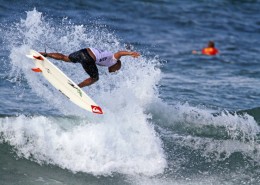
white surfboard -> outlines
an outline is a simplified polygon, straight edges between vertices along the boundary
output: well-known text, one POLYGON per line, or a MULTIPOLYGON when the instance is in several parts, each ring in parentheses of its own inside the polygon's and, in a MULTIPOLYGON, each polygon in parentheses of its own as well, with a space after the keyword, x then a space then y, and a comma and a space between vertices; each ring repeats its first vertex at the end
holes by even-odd
POLYGON ((57 67, 47 59, 39 53, 33 50, 30 50, 30 54, 25 56, 32 59, 35 63, 35 68, 31 69, 35 72, 43 73, 41 74, 57 89, 74 103, 80 107, 88 111, 99 114, 103 114, 103 111, 83 90, 68 77, 57 67))

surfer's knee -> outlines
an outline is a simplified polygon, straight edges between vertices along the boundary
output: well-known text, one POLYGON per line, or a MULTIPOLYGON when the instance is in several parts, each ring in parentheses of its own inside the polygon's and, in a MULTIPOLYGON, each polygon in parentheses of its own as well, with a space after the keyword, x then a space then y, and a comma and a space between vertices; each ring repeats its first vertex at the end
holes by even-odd
POLYGON ((99 76, 97 75, 98 76, 92 77, 92 78, 94 82, 97 82, 99 80, 99 76))
POLYGON ((97 77, 90 77, 88 80, 87 84, 83 85, 86 86, 91 85, 97 82, 99 78, 98 79, 98 75, 97 77))

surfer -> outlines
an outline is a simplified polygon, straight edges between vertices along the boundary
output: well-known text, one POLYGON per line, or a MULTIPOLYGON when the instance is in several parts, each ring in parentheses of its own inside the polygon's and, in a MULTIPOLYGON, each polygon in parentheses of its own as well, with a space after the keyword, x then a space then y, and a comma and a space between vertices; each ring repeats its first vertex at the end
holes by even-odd
POLYGON ((115 53, 113 53, 109 51, 102 50, 94 48, 85 48, 78 51, 72 53, 68 55, 68 56, 61 53, 53 53, 39 52, 45 57, 49 57, 57 60, 61 60, 67 62, 77 63, 81 63, 82 66, 87 73, 90 77, 78 84, 78 86, 82 88, 83 87, 88 86, 98 81, 99 79, 99 75, 97 65, 99 66, 103 66, 108 67, 108 70, 111 74, 111 72, 115 72, 121 68, 121 63, 120 58, 123 56, 131 56, 134 58, 140 57, 140 53, 133 51, 119 51, 115 53))
MULTIPOLYGON (((218 54, 219 52, 217 48, 215 48, 215 43, 213 41, 209 41, 208 44, 208 46, 202 49, 201 52, 202 54, 206 55, 210 55, 212 56, 218 54)), ((195 51, 192 51, 193 54, 197 54, 200 52, 193 50, 195 51)))

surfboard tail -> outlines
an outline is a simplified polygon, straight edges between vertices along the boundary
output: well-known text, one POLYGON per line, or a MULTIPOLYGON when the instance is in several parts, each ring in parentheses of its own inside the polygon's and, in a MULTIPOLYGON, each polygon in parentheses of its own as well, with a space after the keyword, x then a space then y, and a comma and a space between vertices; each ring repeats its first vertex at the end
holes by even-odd
POLYGON ((39 68, 32 68, 32 71, 37 72, 41 72, 43 71, 39 68))
POLYGON ((33 55, 34 59, 41 60, 43 61, 45 59, 41 56, 34 56, 33 55))
POLYGON ((103 112, 101 108, 99 106, 91 105, 92 111, 94 113, 99 114, 103 114, 103 112))

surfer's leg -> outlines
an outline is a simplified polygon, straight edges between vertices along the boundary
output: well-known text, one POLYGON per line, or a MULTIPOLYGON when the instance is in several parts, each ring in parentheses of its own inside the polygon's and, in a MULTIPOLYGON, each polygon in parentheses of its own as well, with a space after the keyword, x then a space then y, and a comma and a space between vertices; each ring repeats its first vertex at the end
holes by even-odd
POLYGON ((92 62, 88 61, 88 62, 85 63, 85 62, 80 63, 82 64, 82 66, 89 76, 95 80, 96 81, 98 81, 99 77, 98 69, 95 63, 96 62, 92 62))
POLYGON ((98 82, 99 76, 98 69, 94 61, 81 61, 82 66, 87 73, 87 74, 91 77, 84 80, 84 81, 78 84, 78 86, 82 88, 82 87, 91 85, 92 84, 96 82, 97 80, 98 82))
POLYGON ((84 51, 81 59, 80 62, 82 65, 82 66, 87 73, 90 77, 91 78, 88 78, 79 84, 77 85, 80 87, 82 87, 90 85, 94 83, 99 80, 99 76, 98 69, 96 65, 94 60, 84 51))
POLYGON ((92 84, 96 82, 97 80, 94 79, 90 77, 88 78, 82 82, 77 85, 80 87, 80 88, 91 85, 92 84))

